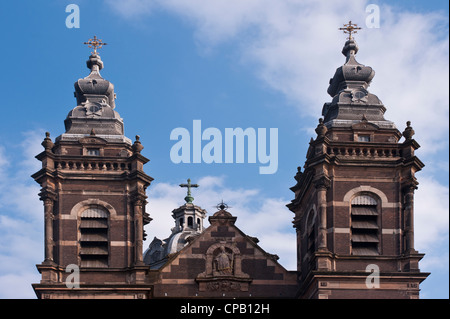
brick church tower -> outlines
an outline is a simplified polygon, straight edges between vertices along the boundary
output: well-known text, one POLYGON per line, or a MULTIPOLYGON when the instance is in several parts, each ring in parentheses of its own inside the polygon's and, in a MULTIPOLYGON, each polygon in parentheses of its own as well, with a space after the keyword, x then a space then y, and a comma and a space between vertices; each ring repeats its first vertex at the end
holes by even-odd
POLYGON ((77 106, 70 111, 65 120, 65 132, 52 141, 48 132, 42 144, 44 150, 35 157, 42 162, 42 168, 32 176, 41 187, 39 195, 44 204, 45 236, 45 260, 36 267, 43 277, 33 287, 38 298, 252 298, 419 298, 419 284, 430 274, 419 271, 419 262, 424 256, 414 247, 414 194, 418 184, 415 174, 425 166, 414 154, 419 145, 413 138, 414 132, 409 121, 402 133, 384 115, 386 109, 378 97, 367 90, 375 74, 373 69, 355 61, 358 47, 352 36, 354 26, 350 22, 345 30, 351 34, 342 51, 347 60, 336 71, 327 90, 333 100, 324 104, 315 139, 311 139, 303 171, 299 168, 295 177, 296 185, 291 188, 296 197, 286 206, 295 214, 293 223, 297 234, 297 271, 289 271, 278 263, 278 256, 262 249, 257 238, 246 234, 236 226, 237 217, 228 212, 223 202, 210 218, 210 227, 202 227, 207 211, 193 204, 190 188, 199 186, 191 183, 179 185, 188 188, 185 204, 172 211, 175 225, 170 236, 163 240, 155 238, 143 256, 144 226, 152 220, 146 212, 146 189, 153 179, 142 170, 149 160, 140 154, 143 148, 138 135, 134 142, 125 136, 123 120, 115 109, 114 85, 100 75, 103 64, 96 50, 104 44, 96 37, 87 43, 95 50, 86 62, 91 74, 74 83, 77 106))
POLYGON ((300 167, 295 177, 297 184, 291 188, 296 197, 288 206, 295 215, 293 223, 297 233, 299 279, 300 283, 299 298, 419 298, 419 284, 429 275, 419 271, 419 261, 424 255, 417 252, 414 247, 414 192, 418 184, 414 174, 425 166, 414 154, 419 145, 413 138, 414 132, 409 122, 402 134, 393 123, 383 118, 386 109, 378 97, 367 90, 375 74, 373 68, 358 63, 355 58, 359 48, 351 34, 353 25, 349 23, 350 36, 342 51, 347 60, 336 71, 327 91, 333 100, 323 106, 322 116, 316 129, 317 138, 311 139, 303 172, 300 167))
POLYGON ((143 148, 137 135, 134 143, 124 135, 123 121, 115 109, 115 96, 113 84, 101 77, 100 70, 104 67, 96 48, 102 46, 101 40, 95 38, 88 43, 94 47, 94 51, 87 62, 90 74, 74 83, 77 106, 70 111, 65 121, 66 131, 52 142, 48 132, 42 144, 45 150, 35 157, 42 162, 42 168, 32 176, 42 187, 39 195, 44 204, 45 222, 45 260, 37 267, 42 276, 40 283, 32 285, 39 298, 108 298, 116 296, 135 298, 144 298, 149 294, 150 286, 144 283, 147 268, 143 262, 143 247, 144 233, 143 226, 151 220, 145 209, 146 200, 145 189, 150 185, 152 178, 143 172, 143 165, 149 161, 139 153, 143 148), (67 280, 74 283, 78 281, 67 277, 76 275, 80 282, 79 289, 68 289, 67 280))

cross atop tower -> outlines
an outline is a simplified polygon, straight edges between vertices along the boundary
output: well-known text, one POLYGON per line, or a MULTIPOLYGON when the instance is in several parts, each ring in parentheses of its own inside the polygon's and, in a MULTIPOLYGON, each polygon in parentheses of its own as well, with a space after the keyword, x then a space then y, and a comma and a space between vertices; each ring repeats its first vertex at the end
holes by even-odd
POLYGON ((191 196, 191 188, 197 188, 200 186, 197 184, 191 184, 191 181, 189 177, 187 180, 187 184, 182 184, 178 185, 181 187, 186 187, 187 189, 187 196, 183 199, 185 199, 186 203, 193 203, 191 202, 195 199, 191 196))
POLYGON ((221 203, 217 204, 216 207, 216 208, 221 210, 225 210, 230 207, 231 206, 229 206, 225 203, 224 203, 222 199, 221 203))
POLYGON ((357 30, 361 30, 362 28, 357 26, 357 24, 352 24, 352 23, 350 20, 348 24, 344 24, 344 28, 339 28, 339 30, 342 30, 345 34, 349 34, 348 40, 352 39, 352 33, 357 33, 357 30))
POLYGON ((89 39, 88 42, 84 42, 84 44, 87 44, 89 48, 94 48, 94 51, 90 53, 94 54, 97 54, 97 47, 98 49, 102 48, 103 45, 107 45, 107 43, 102 42, 102 40, 97 38, 94 34, 94 38, 93 39, 89 39))

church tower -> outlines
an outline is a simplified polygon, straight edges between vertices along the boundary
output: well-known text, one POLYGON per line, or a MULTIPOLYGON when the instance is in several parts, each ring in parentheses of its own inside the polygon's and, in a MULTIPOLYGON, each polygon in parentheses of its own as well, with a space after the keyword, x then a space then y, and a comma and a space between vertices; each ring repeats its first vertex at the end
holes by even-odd
POLYGON ((419 271, 419 261, 425 255, 416 251, 414 244, 414 193, 418 184, 415 174, 425 166, 414 154, 419 145, 413 138, 414 132, 409 121, 402 134, 392 122, 384 119, 385 107, 377 96, 369 92, 368 88, 375 74, 373 69, 356 61, 358 46, 352 35, 357 28, 350 22, 344 30, 349 36, 342 51, 346 59, 344 64, 336 70, 328 88, 332 101, 323 105, 322 116, 316 129, 316 139, 311 139, 303 172, 300 167, 295 177, 297 184, 290 189, 295 193, 295 199, 287 206, 295 215, 293 223, 297 233, 298 267, 300 285, 299 298, 419 298, 419 285, 429 274, 419 271))
POLYGON ((150 294, 150 286, 144 283, 147 269, 143 262, 144 225, 152 220, 145 211, 146 197, 145 191, 153 179, 144 173, 142 166, 150 160, 140 154, 143 147, 137 135, 134 143, 125 136, 123 120, 115 109, 114 85, 99 74, 104 65, 96 50, 105 44, 95 37, 86 44, 95 49, 87 62, 90 74, 74 83, 77 106, 70 111, 64 122, 66 131, 52 142, 48 132, 43 142, 44 151, 35 157, 42 162, 42 168, 32 176, 41 187, 40 198, 44 204, 45 226, 45 259, 37 267, 42 276, 40 283, 32 285, 39 298, 147 298, 150 294))

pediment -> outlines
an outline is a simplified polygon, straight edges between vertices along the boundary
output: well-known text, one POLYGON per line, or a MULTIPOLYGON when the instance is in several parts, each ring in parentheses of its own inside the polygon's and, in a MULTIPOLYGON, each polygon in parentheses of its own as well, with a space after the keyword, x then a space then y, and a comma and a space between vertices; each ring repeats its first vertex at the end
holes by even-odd
POLYGON ((80 139, 77 141, 81 144, 99 145, 106 145, 107 143, 108 142, 104 139, 96 136, 89 136, 80 139))
POLYGON ((353 130, 357 130, 374 131, 379 129, 379 126, 376 125, 367 121, 368 120, 363 120, 358 123, 354 124, 352 127, 353 130))

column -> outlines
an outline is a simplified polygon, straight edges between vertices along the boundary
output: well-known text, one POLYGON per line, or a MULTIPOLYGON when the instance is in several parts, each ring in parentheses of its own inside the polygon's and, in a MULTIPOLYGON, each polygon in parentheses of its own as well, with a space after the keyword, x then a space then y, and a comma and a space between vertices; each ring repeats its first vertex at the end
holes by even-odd
POLYGON ((315 270, 324 271, 330 271, 332 267, 331 262, 331 254, 328 249, 327 244, 327 191, 331 184, 330 178, 323 176, 314 182, 317 192, 317 202, 319 219, 318 222, 318 235, 317 239, 318 245, 317 250, 315 254, 315 270))
POLYGON ((53 213, 54 201, 49 198, 44 199, 45 233, 45 256, 44 263, 54 263, 53 254, 53 248, 54 244, 53 237, 53 225, 54 215, 53 213))
POLYGON ((318 236, 318 251, 327 251, 327 193, 327 189, 330 187, 331 181, 325 176, 315 181, 315 186, 317 190, 317 200, 319 213, 318 236))
POLYGON ((415 253, 414 244, 414 192, 417 187, 412 184, 404 188, 405 192, 404 199, 405 206, 404 210, 405 226, 405 252, 410 253, 415 253))
POLYGON ((135 265, 143 265, 143 218, 142 209, 143 201, 139 199, 134 201, 134 216, 135 238, 135 265))

